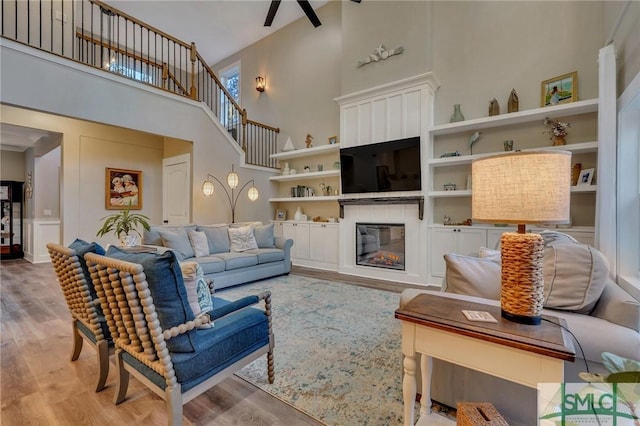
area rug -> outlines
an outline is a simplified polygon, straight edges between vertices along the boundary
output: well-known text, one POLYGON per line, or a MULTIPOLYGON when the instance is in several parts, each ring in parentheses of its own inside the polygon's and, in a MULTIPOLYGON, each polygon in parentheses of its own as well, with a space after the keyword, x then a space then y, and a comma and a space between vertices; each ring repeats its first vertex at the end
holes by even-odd
POLYGON ((216 295, 228 299, 234 299, 264 290, 270 290, 272 294, 273 327, 275 336, 275 383, 270 385, 266 378, 266 357, 257 360, 240 371, 237 375, 272 395, 284 401, 327 425, 401 425, 403 417, 401 331, 400 321, 394 318, 394 311, 398 308, 399 294, 290 274, 233 288, 216 291, 216 295))

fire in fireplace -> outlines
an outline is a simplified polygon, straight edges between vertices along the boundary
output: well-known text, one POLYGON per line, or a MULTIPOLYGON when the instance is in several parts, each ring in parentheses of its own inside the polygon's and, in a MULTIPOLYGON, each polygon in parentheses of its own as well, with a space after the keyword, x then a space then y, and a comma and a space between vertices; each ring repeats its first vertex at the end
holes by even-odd
POLYGON ((363 223, 356 223, 356 264, 364 266, 384 268, 398 270, 405 270, 405 228, 404 224, 385 224, 363 223))

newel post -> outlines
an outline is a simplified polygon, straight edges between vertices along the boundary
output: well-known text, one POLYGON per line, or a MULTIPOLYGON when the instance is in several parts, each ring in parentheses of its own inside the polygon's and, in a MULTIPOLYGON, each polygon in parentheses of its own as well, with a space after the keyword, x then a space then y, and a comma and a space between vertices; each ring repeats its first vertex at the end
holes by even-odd
POLYGON ((246 153, 247 147, 246 139, 247 137, 247 121, 248 121, 247 117, 247 113, 246 109, 243 109, 242 112, 242 148, 246 153))
POLYGON ((192 42, 190 51, 191 67, 191 80, 190 95, 192 99, 197 99, 197 91, 195 85, 195 64, 197 57, 197 53, 196 46, 194 42, 192 42))
POLYGON ((162 85, 163 89, 167 89, 168 70, 168 66, 166 62, 165 61, 162 65, 162 85))

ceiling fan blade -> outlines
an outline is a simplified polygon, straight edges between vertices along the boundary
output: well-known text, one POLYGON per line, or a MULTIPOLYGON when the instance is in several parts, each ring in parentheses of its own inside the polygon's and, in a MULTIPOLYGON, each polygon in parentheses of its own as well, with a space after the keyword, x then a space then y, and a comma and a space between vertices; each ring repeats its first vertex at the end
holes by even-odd
POLYGON ((361 3, 361 0, 351 0, 352 2, 361 3))
POLYGON ((297 2, 303 10, 306 15, 313 25, 315 27, 317 27, 321 25, 321 23, 319 19, 310 4, 308 0, 297 0, 297 2))
POLYGON ((276 13, 280 5, 281 1, 282 0, 273 0, 271 3, 270 7, 265 20, 264 26, 271 26, 273 22, 276 13))

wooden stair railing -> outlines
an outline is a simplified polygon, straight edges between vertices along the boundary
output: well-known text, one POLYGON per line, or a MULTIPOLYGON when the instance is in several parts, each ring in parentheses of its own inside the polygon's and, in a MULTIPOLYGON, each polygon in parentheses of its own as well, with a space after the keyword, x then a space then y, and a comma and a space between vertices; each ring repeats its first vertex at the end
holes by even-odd
POLYGON ((99 0, 29 0, 0 0, 2 16, 1 36, 102 70, 113 73, 183 96, 205 103, 244 151, 246 163, 275 169, 277 165, 269 156, 275 152, 279 128, 248 120, 246 111, 241 108, 198 52, 195 43, 186 43, 99 0))

